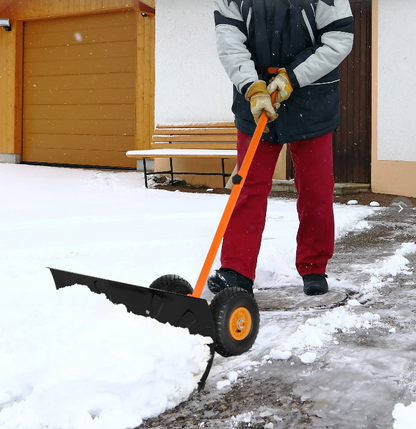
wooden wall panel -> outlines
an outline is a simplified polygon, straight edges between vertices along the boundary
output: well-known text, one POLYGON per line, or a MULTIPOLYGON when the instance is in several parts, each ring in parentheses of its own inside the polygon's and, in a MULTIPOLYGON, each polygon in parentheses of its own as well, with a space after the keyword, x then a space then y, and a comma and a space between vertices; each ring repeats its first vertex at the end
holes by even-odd
POLYGON ((81 120, 100 119, 104 118, 110 120, 119 119, 131 121, 135 118, 135 105, 110 105, 104 104, 95 106, 89 105, 78 105, 74 106, 70 105, 59 105, 53 106, 45 105, 27 106, 25 109, 25 119, 58 119, 65 118, 68 120, 81 120))
MULTIPOLYGON (((52 134, 56 140, 62 135, 94 136, 98 137, 105 136, 109 136, 134 135, 134 121, 120 120, 97 119, 99 120, 73 119, 69 120, 65 118, 63 119, 36 119, 26 120, 24 131, 25 135, 32 134, 52 134)), ((89 146, 87 142, 82 149, 89 150, 89 146)), ((114 148, 117 151, 118 145, 116 140, 114 148)), ((25 141, 25 150, 29 144, 25 141)))
POLYGON ((80 105, 110 104, 119 104, 123 105, 129 103, 134 103, 134 88, 118 89, 104 89, 90 90, 82 89, 80 90, 71 88, 69 83, 65 86, 69 89, 52 88, 47 91, 25 91, 24 100, 25 105, 63 105, 67 104, 74 105, 80 105))
POLYGON ((22 106, 21 102, 22 94, 22 84, 21 80, 22 68, 21 60, 22 44, 22 23, 17 23, 12 32, 7 32, 1 29, 0 36, 0 138, 0 153, 4 153, 19 154, 21 150, 21 130, 22 106))
POLYGON ((136 149, 150 149, 151 141, 154 129, 154 99, 155 77, 154 67, 155 57, 155 19, 151 17, 142 17, 139 13, 137 24, 137 40, 141 41, 137 47, 137 77, 136 86, 137 92, 136 115, 136 149))
POLYGON ((49 148, 56 149, 62 152, 66 150, 82 150, 87 144, 90 150, 97 151, 101 150, 106 151, 123 151, 127 150, 134 145, 134 136, 126 136, 102 135, 98 136, 67 134, 56 136, 52 134, 40 134, 42 133, 33 134, 27 133, 26 138, 30 143, 27 150, 45 148, 49 148))
POLYGON ((137 50, 136 31, 136 12, 119 12, 114 13, 30 22, 26 24, 24 42, 23 161, 121 167, 135 167, 135 161, 127 158, 125 152, 135 147, 135 133, 136 75, 135 71, 137 50), (110 61, 117 64, 117 70, 111 72, 100 66, 101 60, 110 61), (78 61, 78 67, 71 67, 74 61, 78 61), (107 142, 100 148, 100 140, 107 142), (126 116, 120 116, 123 111, 126 116))
POLYGON ((136 64, 123 64, 116 62, 111 58, 101 58, 96 60, 92 58, 82 58, 71 61, 70 63, 66 62, 58 63, 55 62, 51 68, 52 58, 50 58, 44 62, 35 62, 30 65, 30 69, 26 70, 26 76, 34 75, 36 76, 45 75, 43 76, 52 75, 61 75, 65 73, 72 74, 78 73, 95 74, 100 74, 104 70, 108 73, 127 72, 131 72, 135 73, 136 69, 136 64))
MULTIPOLYGON (((84 72, 82 75, 80 69, 78 74, 71 76, 71 83, 79 90, 115 89, 134 88, 136 77, 136 73, 124 72, 125 68, 123 66, 123 73, 109 73, 107 72, 103 74, 94 73, 94 74, 84 72)), ((49 75, 39 76, 30 76, 30 73, 25 80, 26 92, 32 91, 36 92, 41 91, 57 90, 60 88, 64 88, 67 83, 68 75, 53 76, 49 75)))
POLYGON ((73 0, 69 1, 47 0, 14 0, 9 6, 7 10, 11 12, 14 19, 22 20, 52 18, 67 16, 72 15, 88 14, 100 12, 104 12, 124 10, 128 8, 133 9, 135 5, 134 0, 73 0))
POLYGON ((36 147, 36 148, 27 149, 27 156, 33 159, 41 159, 43 164, 44 163, 66 165, 79 165, 84 166, 84 165, 100 167, 115 165, 124 163, 126 156, 125 151, 116 151, 112 150, 106 151, 98 150, 100 151, 92 151, 87 152, 74 149, 66 149, 59 152, 52 148, 41 148, 36 147), (94 159, 94 164, 91 164, 91 159, 94 159))
POLYGON ((8 6, 9 6, 10 3, 12 3, 12 0, 0 0, 0 12, 8 6))
POLYGON ((2 55, 0 59, 0 139, 0 153, 12 153, 13 145, 13 138, 14 122, 13 111, 10 107, 10 101, 13 100, 14 83, 14 79, 10 71, 14 69, 13 53, 14 53, 15 38, 13 34, 2 31, 0 34, 0 51, 2 55))
POLYGON ((130 40, 132 41, 109 42, 87 45, 69 46, 59 45, 51 47, 41 48, 30 48, 25 42, 25 62, 42 62, 53 59, 54 62, 59 61, 70 61, 82 59, 95 59, 103 58, 122 59, 126 57, 131 56, 131 52, 135 50, 136 44, 136 40, 130 40))

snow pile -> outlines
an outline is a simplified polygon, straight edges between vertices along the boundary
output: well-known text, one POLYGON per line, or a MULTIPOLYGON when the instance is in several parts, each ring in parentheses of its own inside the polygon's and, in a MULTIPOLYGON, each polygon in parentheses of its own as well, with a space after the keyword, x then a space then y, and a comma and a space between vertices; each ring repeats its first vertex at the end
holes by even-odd
POLYGON ((0 368, 0 426, 5 429, 54 427, 123 429, 137 426, 143 419, 158 414, 175 405, 193 392, 204 371, 210 354, 206 343, 211 340, 198 336, 190 336, 187 330, 161 324, 150 318, 139 317, 127 312, 123 305, 114 305, 102 295, 93 294, 84 286, 72 286, 53 293, 40 288, 32 289, 28 282, 26 286, 12 288, 0 301, 0 368))
POLYGON ((239 375, 237 371, 232 371, 228 373, 225 380, 222 380, 218 381, 216 385, 218 390, 222 390, 224 388, 229 386, 237 381, 239 375))
POLYGON ((322 315, 314 318, 307 319, 305 323, 299 326, 297 330, 287 338, 285 342, 278 348, 273 348, 265 358, 270 358, 284 360, 291 358, 293 352, 296 350, 301 354, 300 358, 303 363, 313 363, 317 357, 314 352, 304 352, 305 350, 322 348, 325 344, 332 340, 334 335, 339 332, 346 333, 352 333, 357 329, 371 329, 380 319, 379 315, 366 312, 365 314, 356 314, 353 310, 354 305, 346 307, 340 307, 326 312, 322 315))
POLYGON ((307 352, 300 356, 300 358, 301 362, 305 364, 311 364, 316 361, 317 355, 317 354, 313 352, 307 352))
POLYGON ((393 281, 393 277, 394 277, 400 274, 406 275, 410 275, 414 274, 408 269, 409 260, 405 257, 416 252, 416 242, 411 242, 409 243, 402 243, 400 247, 396 250, 395 254, 390 257, 382 259, 377 264, 364 270, 371 275, 369 282, 361 287, 360 291, 362 295, 360 300, 364 301, 372 298, 375 291, 385 285, 383 280, 388 277, 387 281, 393 281))
POLYGON ((232 428, 236 428, 242 423, 250 424, 252 420, 253 416, 253 412, 249 412, 236 416, 232 416, 231 419, 231 426, 232 428))
POLYGON ((394 409, 393 413, 393 417, 395 420, 394 429, 414 429, 415 425, 416 407, 416 402, 412 402, 407 408, 402 404, 397 404, 394 409))
POLYGON ((292 352, 289 350, 280 350, 275 348, 270 351, 270 355, 268 355, 264 358, 266 359, 270 358, 269 357, 276 360, 287 360, 291 358, 292 356, 292 352))
POLYGON ((407 265, 409 264, 409 260, 405 256, 416 252, 416 242, 411 242, 409 243, 402 243, 401 247, 397 250, 394 255, 381 263, 379 268, 377 268, 371 271, 374 275, 378 277, 395 276, 399 274, 405 274, 410 275, 413 273, 407 269, 407 265))

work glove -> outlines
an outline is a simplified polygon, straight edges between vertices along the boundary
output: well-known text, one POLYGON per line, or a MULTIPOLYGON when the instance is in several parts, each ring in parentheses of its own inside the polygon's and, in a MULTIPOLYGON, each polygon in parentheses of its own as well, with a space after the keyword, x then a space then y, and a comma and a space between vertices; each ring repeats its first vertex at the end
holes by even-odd
POLYGON ((286 70, 285 68, 280 68, 278 74, 270 79, 267 89, 268 93, 271 94, 277 90, 278 91, 276 99, 274 105, 273 104, 275 111, 280 107, 280 103, 287 100, 290 96, 293 91, 293 88, 286 70))
MULTIPOLYGON (((272 104, 270 95, 267 89, 266 83, 260 80, 253 83, 248 89, 246 93, 245 97, 250 103, 250 108, 256 124, 257 124, 263 111, 265 111, 268 118, 268 122, 271 122, 277 119, 278 115, 272 104)), ((266 134, 269 131, 265 129, 266 134)))

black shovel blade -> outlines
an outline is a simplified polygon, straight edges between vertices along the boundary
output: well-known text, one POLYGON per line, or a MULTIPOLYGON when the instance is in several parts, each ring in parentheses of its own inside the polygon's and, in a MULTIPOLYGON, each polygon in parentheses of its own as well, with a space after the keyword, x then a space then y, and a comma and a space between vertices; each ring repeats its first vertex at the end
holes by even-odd
POLYGON ((213 341, 209 346, 211 355, 206 369, 198 385, 198 390, 203 389, 213 362, 216 340, 215 328, 211 312, 207 301, 203 299, 171 292, 138 286, 61 270, 49 268, 51 272, 57 289, 77 284, 87 286, 91 291, 99 294, 103 293, 112 303, 125 305, 128 311, 140 316, 151 317, 162 323, 168 323, 176 327, 187 328, 191 334, 198 334, 204 336, 211 337, 213 341))

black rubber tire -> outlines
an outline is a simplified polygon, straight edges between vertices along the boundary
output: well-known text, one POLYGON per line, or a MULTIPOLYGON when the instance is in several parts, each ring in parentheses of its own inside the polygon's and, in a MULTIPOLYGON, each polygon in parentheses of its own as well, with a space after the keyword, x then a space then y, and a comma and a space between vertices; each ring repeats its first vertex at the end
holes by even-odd
POLYGON ((173 274, 168 274, 160 277, 153 281, 149 287, 155 289, 181 294, 185 295, 192 294, 193 289, 190 283, 183 278, 177 275, 173 274))
POLYGON ((240 355, 248 351, 254 343, 257 337, 259 329, 260 319, 258 306, 255 300, 246 290, 236 287, 228 287, 215 295, 211 302, 210 307, 214 322, 216 333, 216 351, 221 355, 225 357, 240 355), (230 330, 230 319, 235 312, 242 308, 251 318, 251 324, 246 337, 241 340, 236 340, 233 336, 230 330))

